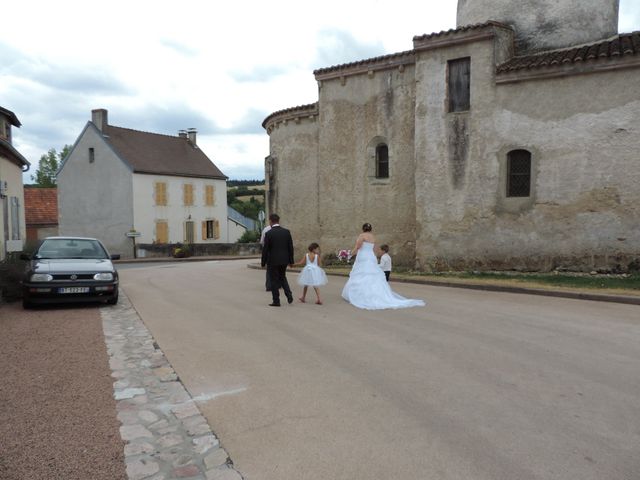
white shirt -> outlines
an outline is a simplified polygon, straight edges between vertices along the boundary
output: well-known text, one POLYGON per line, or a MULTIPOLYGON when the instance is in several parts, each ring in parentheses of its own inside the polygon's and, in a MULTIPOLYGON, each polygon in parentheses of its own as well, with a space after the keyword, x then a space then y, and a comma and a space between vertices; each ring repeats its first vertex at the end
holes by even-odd
POLYGON ((388 253, 384 253, 381 257, 380 260, 379 265, 382 270, 386 272, 392 270, 392 261, 390 256, 388 253))
POLYGON ((260 242, 261 245, 264 245, 265 235, 272 227, 269 225, 268 225, 264 227, 261 233, 260 242))

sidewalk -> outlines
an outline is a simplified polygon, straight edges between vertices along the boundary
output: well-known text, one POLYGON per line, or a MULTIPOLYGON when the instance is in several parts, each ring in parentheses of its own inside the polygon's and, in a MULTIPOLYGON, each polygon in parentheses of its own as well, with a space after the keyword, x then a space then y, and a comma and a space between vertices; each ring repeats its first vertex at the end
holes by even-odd
POLYGON ((137 259, 130 258, 111 261, 115 264, 130 263, 149 263, 172 262, 187 262, 210 261, 226 261, 231 260, 254 259, 261 259, 260 255, 233 256, 223 255, 218 255, 214 256, 193 256, 184 258, 164 257, 153 257, 135 258, 137 259))

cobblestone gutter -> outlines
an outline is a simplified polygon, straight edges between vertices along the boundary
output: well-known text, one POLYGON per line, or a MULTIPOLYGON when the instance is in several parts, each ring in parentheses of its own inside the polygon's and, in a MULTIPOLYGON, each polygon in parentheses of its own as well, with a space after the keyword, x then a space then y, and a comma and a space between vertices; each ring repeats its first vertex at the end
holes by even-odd
POLYGON ((101 309, 102 321, 114 384, 114 396, 116 400, 121 437, 126 443, 124 451, 127 474, 130 480, 241 480, 242 476, 234 469, 231 461, 199 410, 197 404, 187 391, 125 295, 121 290, 119 305, 101 309))

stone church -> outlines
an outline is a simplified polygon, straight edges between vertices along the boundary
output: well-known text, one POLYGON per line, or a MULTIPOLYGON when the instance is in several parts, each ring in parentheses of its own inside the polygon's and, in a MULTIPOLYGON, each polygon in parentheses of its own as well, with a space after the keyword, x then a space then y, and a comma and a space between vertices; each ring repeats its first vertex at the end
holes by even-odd
POLYGON ((625 269, 640 256, 640 32, 617 34, 618 0, 458 0, 457 29, 414 37, 411 50, 315 70, 319 91, 318 102, 273 112, 262 123, 270 137, 270 151, 265 163, 269 211, 280 214, 283 224, 292 230, 298 252, 316 240, 326 255, 352 246, 363 222, 371 222, 379 242, 389 243, 396 263, 428 270, 465 269, 574 270, 625 269))

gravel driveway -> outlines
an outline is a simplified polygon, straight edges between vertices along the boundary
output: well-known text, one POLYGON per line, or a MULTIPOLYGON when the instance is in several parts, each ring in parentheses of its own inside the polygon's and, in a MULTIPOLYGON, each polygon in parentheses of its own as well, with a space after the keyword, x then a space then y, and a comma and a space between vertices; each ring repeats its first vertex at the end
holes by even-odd
POLYGON ((0 389, 0 480, 59 480, 113 480, 126 479, 123 451, 124 445, 120 436, 112 385, 99 308, 95 306, 52 308, 24 311, 18 303, 0 305, 0 364, 3 376, 0 389))

